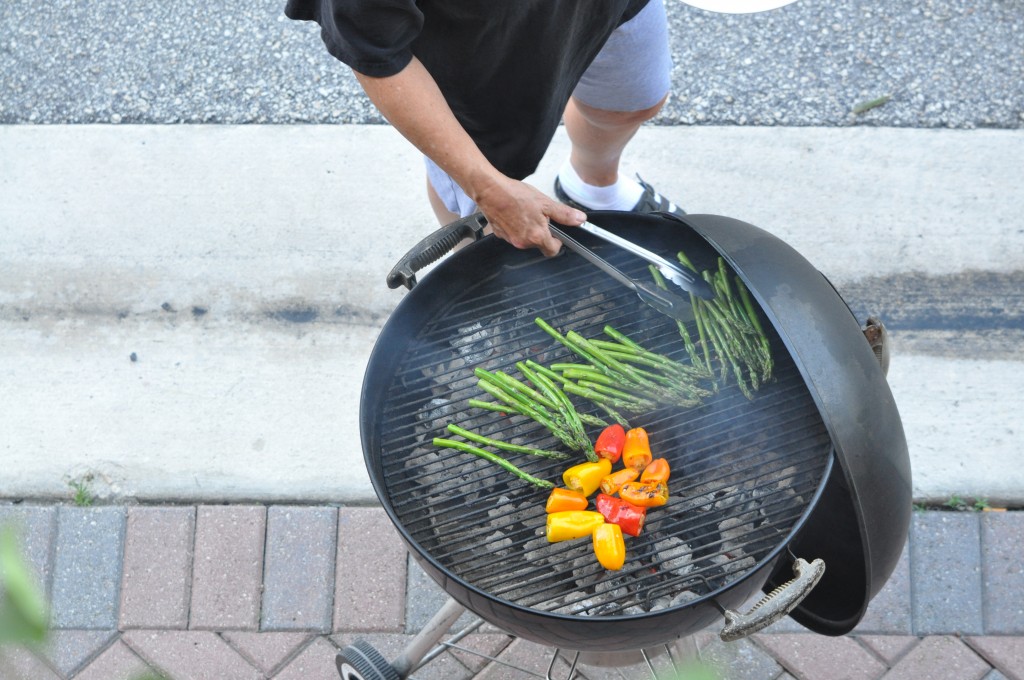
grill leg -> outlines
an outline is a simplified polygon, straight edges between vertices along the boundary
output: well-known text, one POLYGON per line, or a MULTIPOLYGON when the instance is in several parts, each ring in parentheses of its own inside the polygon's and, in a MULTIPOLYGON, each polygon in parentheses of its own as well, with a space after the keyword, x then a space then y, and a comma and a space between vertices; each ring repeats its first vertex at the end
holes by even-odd
POLYGON ((438 642, 465 611, 464 607, 451 597, 413 639, 399 657, 394 660, 391 664, 402 679, 407 678, 427 654, 438 642))

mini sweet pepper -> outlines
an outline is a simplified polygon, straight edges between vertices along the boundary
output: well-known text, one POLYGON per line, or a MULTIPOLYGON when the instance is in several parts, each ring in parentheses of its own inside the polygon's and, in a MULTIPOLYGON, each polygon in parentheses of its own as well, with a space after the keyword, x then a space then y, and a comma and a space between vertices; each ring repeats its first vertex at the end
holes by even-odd
POLYGON ((636 480, 640 474, 637 470, 627 467, 611 473, 603 478, 600 483, 600 488, 603 493, 611 495, 617 493, 618 489, 625 483, 636 480))
POLYGON ((581 492, 584 496, 589 497, 599 488, 601 479, 610 473, 612 464, 610 460, 602 458, 595 462, 585 462, 571 467, 563 472, 563 480, 566 487, 581 492))
POLYGON ((633 536, 639 536, 645 522, 647 509, 630 503, 624 500, 602 493, 597 496, 595 500, 597 511, 603 515, 606 522, 618 525, 624 533, 633 536))
POLYGON ((605 523, 596 527, 593 532, 593 544, 595 555, 598 561, 606 570, 620 570, 625 563, 626 551, 622 531, 618 525, 605 523))
POLYGON ((619 495, 621 499, 638 506, 645 507, 655 507, 665 505, 668 499, 668 486, 663 482, 645 482, 635 481, 624 484, 619 490, 619 495))
POLYGON ((550 543, 581 538, 591 535, 596 528, 605 522, 604 517, 601 513, 595 511, 581 510, 569 510, 547 514, 546 537, 550 543))
POLYGON ((651 461, 644 469, 640 477, 640 481, 645 482, 663 482, 667 483, 670 475, 670 467, 668 461, 664 458, 658 458, 651 461))
POLYGON ((637 470, 641 471, 652 461, 652 455, 649 442, 648 434, 644 428, 632 428, 626 434, 622 456, 623 465, 637 470))
POLYGON ((616 423, 605 428, 598 437, 593 449, 599 457, 608 459, 613 463, 618 462, 622 454, 625 441, 626 433, 624 429, 621 425, 616 423))
POLYGON ((585 510, 589 504, 586 496, 580 492, 575 490, 556 487, 552 489, 546 502, 546 512, 549 513, 570 510, 585 510))

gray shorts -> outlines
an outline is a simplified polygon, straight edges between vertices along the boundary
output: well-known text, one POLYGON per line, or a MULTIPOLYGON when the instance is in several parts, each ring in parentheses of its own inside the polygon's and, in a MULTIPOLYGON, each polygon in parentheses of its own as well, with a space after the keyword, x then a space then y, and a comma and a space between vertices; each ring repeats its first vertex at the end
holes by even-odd
MULTIPOLYGON (((584 104, 600 109, 615 111, 639 111, 656 105, 670 90, 672 65, 666 17, 663 0, 650 0, 643 10, 613 32, 595 59, 585 72, 573 92, 573 97, 584 104)), ((469 215, 476 210, 476 205, 449 176, 430 159, 425 157, 428 179, 448 210, 461 216, 469 215)))

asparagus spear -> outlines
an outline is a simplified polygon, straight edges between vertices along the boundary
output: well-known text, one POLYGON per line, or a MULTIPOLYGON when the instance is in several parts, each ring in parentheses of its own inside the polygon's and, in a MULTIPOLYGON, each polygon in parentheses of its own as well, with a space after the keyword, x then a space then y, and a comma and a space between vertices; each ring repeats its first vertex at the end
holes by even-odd
POLYGON ((473 442, 512 452, 560 460, 563 460, 570 457, 567 453, 538 449, 519 445, 487 437, 465 429, 453 424, 447 424, 448 431, 473 442))
POLYGON ((448 448, 475 455, 485 459, 498 465, 525 481, 545 489, 554 488, 555 484, 549 481, 530 475, 502 457, 498 455, 463 442, 442 438, 433 438, 433 445, 442 448, 448 448))

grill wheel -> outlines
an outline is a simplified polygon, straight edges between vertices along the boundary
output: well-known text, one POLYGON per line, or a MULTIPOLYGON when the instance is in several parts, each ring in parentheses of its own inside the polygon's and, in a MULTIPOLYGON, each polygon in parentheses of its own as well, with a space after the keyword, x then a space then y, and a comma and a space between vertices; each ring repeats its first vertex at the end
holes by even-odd
POLYGON ((357 640, 351 645, 344 648, 336 657, 336 666, 342 680, 400 680, 399 674, 372 645, 362 640, 357 640))

